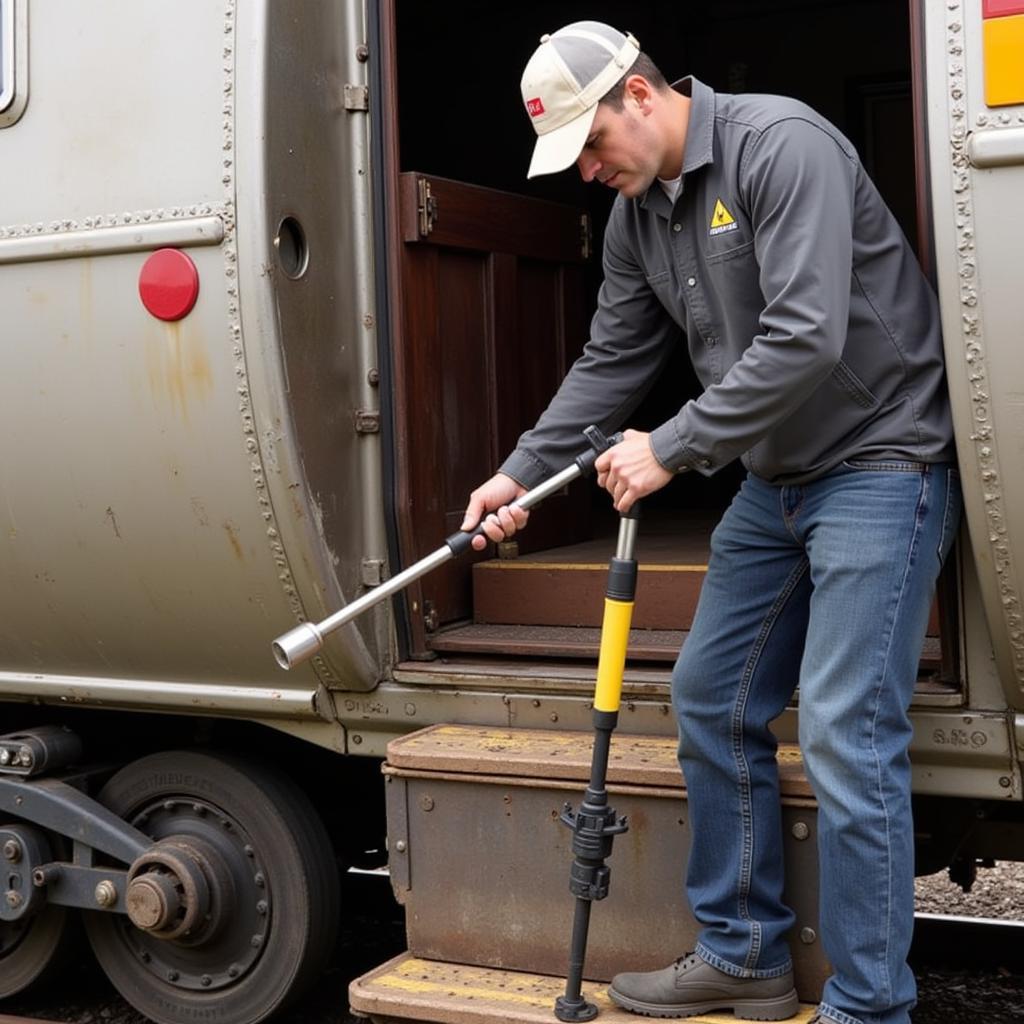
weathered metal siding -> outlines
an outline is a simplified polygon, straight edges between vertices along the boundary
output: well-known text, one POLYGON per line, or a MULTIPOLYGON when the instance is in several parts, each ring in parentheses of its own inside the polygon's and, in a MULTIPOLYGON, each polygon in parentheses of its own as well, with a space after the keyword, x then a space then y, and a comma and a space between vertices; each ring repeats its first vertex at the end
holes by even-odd
MULTIPOLYGON (((29 4, 29 105, 18 123, 0 130, 0 298, 4 371, 0 386, 0 694, 97 700, 82 679, 105 680, 107 702, 148 703, 154 694, 132 696, 132 681, 194 684, 163 703, 216 711, 223 684, 254 687, 232 712, 274 713, 275 691, 312 693, 320 681, 364 689, 378 678, 377 635, 352 633, 332 660, 285 678, 271 658, 269 639, 307 612, 314 618, 359 585, 359 564, 380 524, 356 498, 376 450, 354 457, 331 410, 352 403, 332 390, 332 380, 366 376, 348 324, 358 309, 350 290, 330 282, 367 276, 353 273, 353 251, 369 244, 356 230, 331 235, 352 205, 348 114, 337 103, 337 79, 321 69, 357 44, 339 13, 357 5, 241 2, 148 3, 29 4), (148 252, 168 243, 185 249, 199 271, 198 304, 185 319, 171 324, 152 318, 139 301, 136 282, 148 252), (273 255, 279 196, 290 192, 289 212, 309 213, 311 276, 300 298, 278 297, 273 255), (289 389, 283 351, 303 346, 335 373, 315 394, 289 389), (322 438, 297 436, 292 407, 301 403, 336 427, 322 438), (287 139, 267 126, 270 119, 302 128, 301 138, 287 139), (304 458, 331 445, 334 461, 328 473, 322 456, 304 458), (331 206, 305 200, 318 190, 332 193, 331 206), (130 684, 114 700, 118 680, 130 684)), ((290 703, 312 714, 312 700, 290 703)))
POLYGON ((989 108, 985 102, 981 2, 951 2, 940 4, 922 3, 927 41, 927 96, 932 202, 936 257, 950 387, 964 487, 966 520, 989 634, 981 623, 970 580, 966 594, 967 666, 973 704, 991 698, 983 682, 992 672, 989 638, 1004 696, 1012 708, 1024 710, 1024 514, 1024 386, 1024 349, 1021 344, 1024 297, 1020 282, 1020 240, 1024 235, 1024 105, 989 108), (986 158, 993 149, 1009 151, 995 164, 986 158))

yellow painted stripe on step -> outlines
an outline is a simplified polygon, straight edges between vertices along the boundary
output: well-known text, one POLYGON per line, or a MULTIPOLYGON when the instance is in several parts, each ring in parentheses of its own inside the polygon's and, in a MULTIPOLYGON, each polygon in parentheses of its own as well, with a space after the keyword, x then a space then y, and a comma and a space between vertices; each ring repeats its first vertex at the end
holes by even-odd
MULTIPOLYGON (((475 563, 474 569, 512 569, 590 571, 608 569, 608 563, 576 563, 530 562, 518 560, 499 560, 475 563)), ((639 571, 678 572, 707 572, 707 564, 682 565, 678 564, 639 564, 639 571)))
MULTIPOLYGON (((464 1014, 467 1020, 497 1020, 499 1012, 506 1022, 548 1021, 553 1019, 552 1006, 554 998, 565 990, 562 978, 499 969, 455 964, 410 957, 354 983, 356 989, 354 1003, 364 1011, 402 1016, 403 1005, 391 1005, 391 1001, 406 997, 409 1008, 429 1006, 441 1011, 445 1020, 456 1021, 464 1014), (374 993, 387 1002, 369 1007, 374 993)), ((586 983, 583 994, 598 1005, 602 1020, 632 1024, 638 1018, 610 1002, 605 984, 586 983)), ((731 1014, 710 1013, 687 1018, 688 1024, 735 1024, 736 1018, 731 1014)), ((808 1024, 814 1012, 814 1006, 803 1005, 788 1024, 808 1024)))
POLYGON ((513 992, 503 989, 461 984, 454 990, 450 981, 434 981, 426 977, 409 977, 398 975, 384 975, 374 980, 373 986, 383 988, 424 995, 443 993, 460 998, 474 997, 493 1001, 530 1006, 549 1006, 550 1002, 549 998, 522 993, 513 992))

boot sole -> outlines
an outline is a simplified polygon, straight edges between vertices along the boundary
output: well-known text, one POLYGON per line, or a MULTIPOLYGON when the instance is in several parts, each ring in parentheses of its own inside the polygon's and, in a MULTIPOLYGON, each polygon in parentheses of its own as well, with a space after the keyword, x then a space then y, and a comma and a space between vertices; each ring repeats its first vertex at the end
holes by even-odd
POLYGON ((635 1014, 658 1018, 685 1018, 704 1013, 721 1012, 732 1012, 737 1019, 760 1021, 782 1021, 795 1016, 799 1010, 799 1001, 795 989, 785 995, 769 999, 755 999, 708 1001, 698 1003, 662 1004, 649 1003, 626 996, 609 986, 607 995, 619 1006, 635 1014))

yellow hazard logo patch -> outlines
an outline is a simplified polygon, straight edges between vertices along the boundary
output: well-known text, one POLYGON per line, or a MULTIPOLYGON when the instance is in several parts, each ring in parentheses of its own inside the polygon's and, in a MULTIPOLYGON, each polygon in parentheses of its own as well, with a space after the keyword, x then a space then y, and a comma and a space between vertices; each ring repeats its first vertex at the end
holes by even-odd
POLYGON ((733 216, 723 203, 721 198, 717 198, 715 206, 711 218, 709 230, 709 235, 713 236, 735 230, 739 227, 738 226, 733 216))

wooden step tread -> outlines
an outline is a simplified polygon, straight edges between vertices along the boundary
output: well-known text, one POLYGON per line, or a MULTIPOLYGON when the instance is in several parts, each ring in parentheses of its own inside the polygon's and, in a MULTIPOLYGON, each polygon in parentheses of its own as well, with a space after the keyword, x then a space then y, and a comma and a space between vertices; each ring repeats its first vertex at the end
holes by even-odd
MULTIPOLYGON (((428 646, 433 650, 456 653, 485 651, 489 653, 544 657, 596 658, 599 652, 601 629, 596 627, 503 625, 478 623, 463 626, 427 636, 428 646)), ((674 662, 686 635, 684 630, 631 629, 629 634, 628 659, 636 661, 674 662)))
MULTIPOLYGON (((410 770, 577 781, 585 784, 589 780, 593 742, 593 733, 549 730, 509 729, 460 725, 437 724, 391 741, 387 749, 388 764, 392 770, 410 770)), ((674 737, 641 736, 617 732, 613 735, 608 770, 608 782, 685 790, 676 757, 677 741, 674 737)), ((811 791, 803 771, 802 757, 797 745, 781 744, 777 754, 782 792, 789 796, 811 796, 811 791)))
MULTIPOLYGON (((476 653, 530 657, 569 658, 598 658, 601 629, 596 627, 553 625, 494 624, 471 623, 448 628, 428 636, 427 643, 432 650, 453 654, 476 653)), ((674 663, 689 630, 635 628, 630 630, 627 652, 627 661, 674 663)), ((920 667, 922 672, 935 672, 941 664, 941 644, 938 636, 926 636, 921 650, 920 667)))
MULTIPOLYGON (((349 989, 350 1006, 356 1013, 393 1020, 426 1021, 444 1024, 548 1024, 555 1020, 553 1008, 555 999, 564 993, 565 981, 559 977, 471 966, 421 959, 405 953, 353 981, 349 989)), ((598 1007, 600 1021, 615 1024, 635 1024, 639 1018, 611 1003, 604 984, 583 984, 584 997, 598 1007)), ((708 1014, 687 1018, 691 1024, 736 1024, 733 1014, 708 1014)), ((802 1006, 800 1012, 789 1020, 794 1024, 807 1024, 813 1016, 813 1006, 802 1006)))

